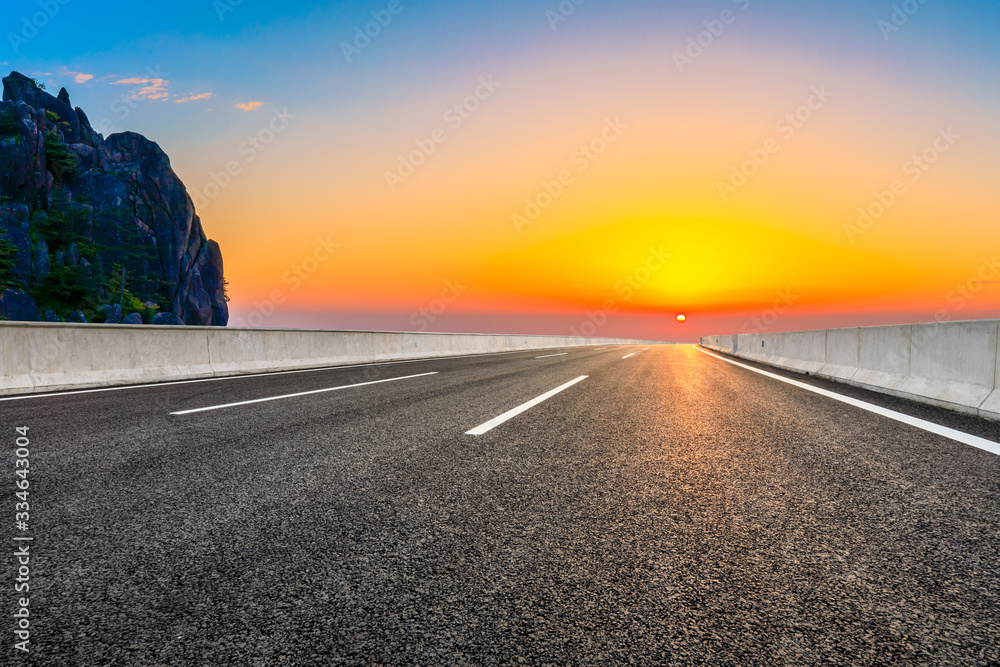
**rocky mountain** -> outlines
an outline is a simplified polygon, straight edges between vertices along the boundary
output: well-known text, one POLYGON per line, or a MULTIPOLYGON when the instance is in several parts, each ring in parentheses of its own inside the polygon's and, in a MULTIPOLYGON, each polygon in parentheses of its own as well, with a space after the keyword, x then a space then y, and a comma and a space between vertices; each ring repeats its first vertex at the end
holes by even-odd
POLYGON ((124 132, 105 137, 94 131, 83 109, 73 107, 65 87, 54 97, 32 79, 15 72, 3 79, 3 101, 0 105, 0 319, 26 320, 170 323, 223 326, 229 321, 222 258, 218 244, 207 238, 185 187, 171 168, 169 158, 157 144, 136 133, 124 132))

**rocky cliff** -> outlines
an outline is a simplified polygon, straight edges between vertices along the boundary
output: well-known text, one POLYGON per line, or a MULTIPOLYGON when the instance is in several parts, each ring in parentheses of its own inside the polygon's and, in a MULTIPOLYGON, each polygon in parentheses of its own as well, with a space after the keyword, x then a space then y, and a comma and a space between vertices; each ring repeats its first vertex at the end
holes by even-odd
POLYGON ((25 320, 122 321, 167 322, 224 326, 229 319, 220 246, 206 237, 187 191, 171 168, 169 158, 156 143, 130 131, 105 137, 94 131, 83 109, 73 107, 65 88, 53 97, 33 80, 15 72, 3 79, 3 101, 0 105, 0 318, 25 320))

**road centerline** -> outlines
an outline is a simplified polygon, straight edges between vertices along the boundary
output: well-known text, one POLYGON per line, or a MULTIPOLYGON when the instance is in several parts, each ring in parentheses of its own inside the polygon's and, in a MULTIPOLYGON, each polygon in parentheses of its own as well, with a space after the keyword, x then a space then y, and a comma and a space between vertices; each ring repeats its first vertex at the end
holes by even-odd
POLYGON ((588 378, 588 376, 581 376, 537 397, 484 423, 477 427, 466 432, 465 435, 472 435, 476 436, 484 434, 511 419, 534 407, 548 399, 578 383, 588 378))
POLYGON ((205 407, 175 412, 171 412, 170 415, 185 415, 247 405, 305 396, 354 388, 428 376, 438 374, 438 371, 420 374, 393 378, 341 386, 309 391, 263 398, 205 407))
POLYGON ((631 353, 621 358, 623 359, 627 359, 637 354, 638 353, 634 352, 632 353, 631 353))
POLYGON ((817 387, 743 364, 709 352, 698 346, 694 347, 700 352, 728 363, 832 399, 917 428, 1000 456, 1000 444, 992 441, 947 427, 841 394, 817 387))

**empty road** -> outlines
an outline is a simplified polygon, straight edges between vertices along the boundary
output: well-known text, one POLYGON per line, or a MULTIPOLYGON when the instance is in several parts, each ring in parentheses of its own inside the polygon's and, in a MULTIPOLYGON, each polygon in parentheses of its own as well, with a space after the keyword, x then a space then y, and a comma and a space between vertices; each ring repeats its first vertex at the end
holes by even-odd
MULTIPOLYGON (((1000 455, 741 367, 689 346, 638 346, 476 356, 0 400, 0 432, 4 440, 6 554, 2 562, 6 664, 182 665, 716 664, 721 665, 848 664, 990 665, 1000 660, 1000 455), (15 649, 18 561, 13 553, 30 545, 30 654, 15 649), (30 530, 15 528, 17 427, 29 427, 30 530)), ((1000 443, 1000 425, 805 377, 776 374, 1000 443)))

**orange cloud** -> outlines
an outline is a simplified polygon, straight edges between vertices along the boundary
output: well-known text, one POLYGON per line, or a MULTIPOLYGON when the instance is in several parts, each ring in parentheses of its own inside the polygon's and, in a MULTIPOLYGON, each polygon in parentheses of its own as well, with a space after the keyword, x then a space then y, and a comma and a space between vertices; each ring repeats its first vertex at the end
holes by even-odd
POLYGON ((185 103, 189 102, 209 99, 213 97, 214 93, 208 92, 207 93, 197 94, 199 95, 191 94, 185 97, 175 100, 175 103, 185 103))
POLYGON ((168 98, 168 92, 169 80, 158 78, 150 78, 132 77, 111 82, 111 85, 122 85, 141 86, 130 92, 129 99, 147 99, 154 100, 168 98))
POLYGON ((235 107, 245 111, 252 111, 262 106, 263 106, 264 102, 249 102, 247 103, 239 103, 235 105, 235 107))
POLYGON ((63 68, 63 74, 73 77, 75 82, 79 84, 85 83, 93 79, 95 75, 80 72, 76 72, 72 71, 67 68, 63 68))

